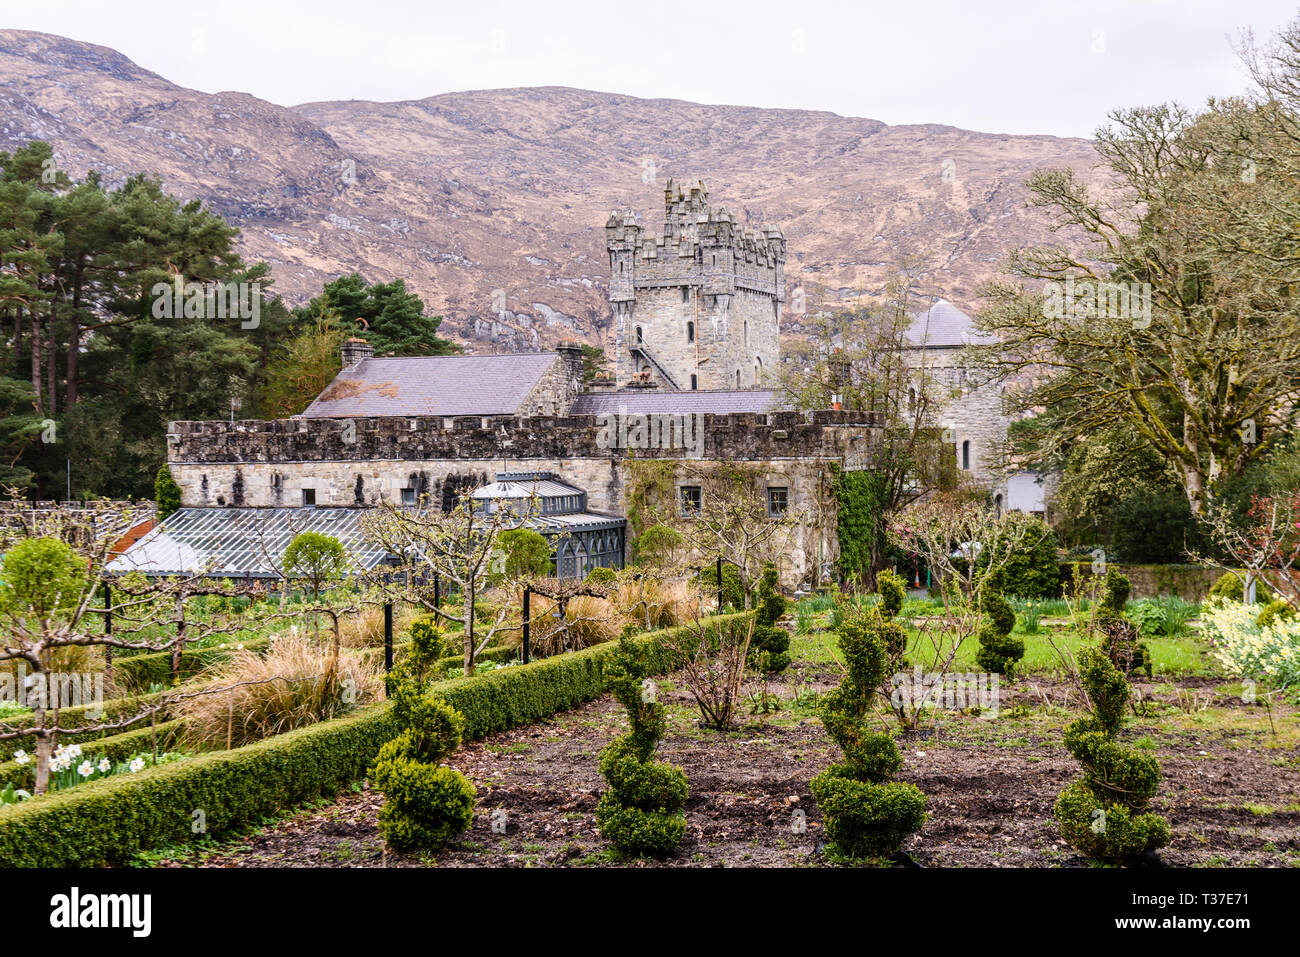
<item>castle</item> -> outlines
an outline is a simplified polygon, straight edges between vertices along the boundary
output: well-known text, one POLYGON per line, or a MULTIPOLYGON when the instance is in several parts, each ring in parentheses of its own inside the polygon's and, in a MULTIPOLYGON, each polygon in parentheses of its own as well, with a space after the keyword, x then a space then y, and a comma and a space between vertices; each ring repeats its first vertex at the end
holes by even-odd
POLYGON ((762 384, 765 372, 775 371, 779 356, 779 317, 785 298, 784 271, 787 244, 780 228, 767 225, 757 232, 743 227, 726 207, 709 207, 706 186, 700 181, 686 191, 670 179, 665 190, 665 217, 662 237, 645 232, 632 213, 613 213, 605 225, 610 264, 609 298, 614 315, 616 381, 621 385, 650 384, 677 391, 755 388, 762 384))

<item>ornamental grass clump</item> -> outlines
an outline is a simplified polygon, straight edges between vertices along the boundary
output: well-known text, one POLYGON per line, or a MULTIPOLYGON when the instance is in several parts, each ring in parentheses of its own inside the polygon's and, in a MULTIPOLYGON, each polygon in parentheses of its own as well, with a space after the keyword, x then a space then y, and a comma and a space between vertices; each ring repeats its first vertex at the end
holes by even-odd
POLYGON ((985 617, 975 636, 980 646, 975 658, 978 666, 988 672, 1013 677, 1016 666, 1024 656, 1025 648, 1023 640, 1012 635, 1016 621, 1015 612, 1002 594, 996 576, 992 576, 984 584, 978 599, 980 609, 985 617))
POLYGON ((776 674, 786 669, 791 661, 789 653, 790 637, 788 632, 776 624, 784 613, 787 602, 777 589, 778 574, 774 565, 769 562, 765 566, 757 588, 757 608, 749 652, 750 658, 758 669, 765 674, 776 674))
POLYGON ((646 684, 645 654, 625 635, 606 669, 612 694, 627 710, 631 730, 608 745, 601 753, 600 772, 610 786, 597 803, 596 815, 599 831, 624 856, 666 856, 681 842, 685 831, 685 817, 682 809, 688 795, 688 780, 680 767, 652 761, 666 722, 665 708, 656 701, 652 684, 646 684))
POLYGON ((1140 634, 1139 627, 1125 615, 1125 607, 1132 587, 1128 578, 1111 567, 1106 575, 1103 593, 1095 614, 1095 624, 1102 636, 1102 649, 1113 665, 1126 676, 1140 670, 1151 678, 1153 670, 1152 659, 1147 645, 1139 640, 1140 634))
POLYGON ((906 836, 922 827, 926 819, 926 798, 915 785, 890 780, 902 765, 902 757, 891 733, 869 729, 872 702, 890 670, 890 645, 896 642, 895 625, 873 610, 847 614, 839 629, 839 644, 848 671, 838 688, 824 696, 820 715, 824 726, 845 757, 810 780, 811 790, 823 815, 828 841, 839 852, 850 857, 877 857, 895 854, 906 836))
POLYGON ((1126 747, 1116 740, 1130 696, 1129 682, 1103 651, 1089 647, 1079 653, 1080 675, 1092 709, 1092 714, 1068 725, 1064 735, 1065 746, 1083 767, 1083 777, 1069 785, 1060 795, 1055 805, 1055 814, 1063 837, 1090 858, 1108 863, 1125 863, 1169 843, 1170 829, 1164 817, 1144 811, 1160 785, 1160 768, 1155 758, 1126 747))
POLYGON ((444 652, 442 631, 434 627, 423 625, 411 628, 412 646, 406 657, 394 667, 387 679, 387 689, 401 734, 381 746, 369 779, 385 794, 385 803, 378 816, 379 830, 387 845, 396 851, 436 850, 451 841, 471 824, 476 791, 472 783, 459 772, 437 762, 460 746, 464 728, 464 717, 447 702, 426 692, 430 669, 444 652))

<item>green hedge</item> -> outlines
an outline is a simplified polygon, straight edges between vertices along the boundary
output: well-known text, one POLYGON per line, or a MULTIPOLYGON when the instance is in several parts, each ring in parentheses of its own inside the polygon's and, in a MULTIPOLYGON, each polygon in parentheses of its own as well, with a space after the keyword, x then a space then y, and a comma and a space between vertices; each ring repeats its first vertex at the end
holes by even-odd
MULTIPOLYGON (((120 777, 104 779, 0 809, 0 866, 98 866, 124 863, 142 849, 194 840, 193 811, 203 810, 208 837, 240 830, 309 799, 335 793, 363 777, 382 744, 396 733, 387 702, 347 717, 307 727, 235 750, 218 752, 120 777)), ((618 647, 613 642, 515 667, 436 683, 432 689, 465 715, 467 739, 531 723, 599 697, 605 690, 604 666, 618 647)), ((650 665, 656 673, 672 664, 661 640, 666 632, 652 632, 634 640, 651 648, 650 665)), ((752 613, 744 613, 710 619, 711 628, 752 613)))
MULTIPOLYGON (((153 652, 115 659, 113 666, 117 681, 141 689, 146 689, 155 684, 171 685, 171 651, 153 652)), ((199 648, 187 648, 181 653, 180 676, 182 681, 193 676, 214 665, 229 659, 235 649, 232 644, 199 648)), ((241 646, 246 650, 263 651, 269 646, 269 637, 244 641, 241 646)))
MULTIPOLYGON (((105 721, 112 722, 133 715, 163 693, 154 693, 131 698, 111 699, 102 703, 102 714, 99 718, 90 714, 90 705, 61 709, 59 713, 59 743, 82 743, 118 734, 120 729, 86 731, 81 729, 83 725, 94 725, 105 721)), ((31 752, 35 749, 36 737, 33 733, 0 742, 0 753, 11 753, 20 749, 31 752)), ((3 721, 0 726, 5 732, 30 727, 34 720, 34 715, 22 715, 3 721)), ((159 721, 169 720, 169 708, 162 708, 157 714, 159 721)))

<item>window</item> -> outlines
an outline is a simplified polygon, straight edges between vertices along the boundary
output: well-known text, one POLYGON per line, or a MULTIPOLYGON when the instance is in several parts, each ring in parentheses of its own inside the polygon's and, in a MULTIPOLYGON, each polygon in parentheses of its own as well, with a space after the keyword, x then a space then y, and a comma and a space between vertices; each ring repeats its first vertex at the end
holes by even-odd
POLYGON ((971 466, 970 463, 970 440, 964 440, 961 447, 962 451, 961 456, 963 470, 969 470, 971 466))
POLYGON ((642 329, 639 325, 635 329, 636 342, 639 343, 643 342, 642 329))
POLYGON ((735 380, 736 388, 740 390, 741 384, 741 374, 738 368, 735 373, 735 380))
POLYGON ((689 288, 688 286, 681 287, 681 292, 682 302, 685 303, 689 302, 689 288))
POLYGON ((698 389, 697 380, 697 375, 693 374, 690 377, 690 389, 694 391, 698 389))
POLYGON ((770 516, 779 516, 785 514, 788 509, 788 487, 770 487, 767 489, 768 505, 768 512, 770 516))
POLYGON ((416 490, 413 488, 403 488, 401 491, 401 504, 404 506, 412 506, 416 505, 416 490))
POLYGON ((302 491, 302 505, 306 507, 316 506, 315 488, 304 488, 302 491))
POLYGON ((688 343, 693 343, 695 340, 695 325, 693 321, 688 321, 687 326, 687 339, 688 343))
POLYGON ((700 486, 681 486, 679 490, 681 511, 683 515, 697 514, 700 510, 702 503, 702 490, 700 486))

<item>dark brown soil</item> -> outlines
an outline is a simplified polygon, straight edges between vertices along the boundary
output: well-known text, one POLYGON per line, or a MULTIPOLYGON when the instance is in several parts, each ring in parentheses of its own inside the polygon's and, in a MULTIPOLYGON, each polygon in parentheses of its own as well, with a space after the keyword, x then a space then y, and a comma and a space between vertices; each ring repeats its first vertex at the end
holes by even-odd
MULTIPOLYGON (((664 682, 660 699, 670 706, 670 730, 661 743, 660 758, 684 767, 690 781, 686 841, 664 862, 615 862, 596 828, 594 809, 604 783, 597 770, 599 750, 626 727, 622 710, 608 697, 546 722, 465 745, 449 763, 471 777, 479 791, 473 826, 453 845, 427 858, 385 854, 375 820, 383 795, 365 788, 206 854, 179 858, 169 863, 223 867, 436 866, 812 866, 838 863, 824 852, 821 818, 807 782, 837 756, 808 702, 795 700, 796 690, 825 689, 836 680, 833 671, 799 662, 774 689, 786 710, 758 717, 747 704, 736 730, 723 734, 699 729, 691 697, 677 683, 664 682)), ((933 728, 899 735, 905 760, 900 779, 917 784, 928 797, 929 823, 903 846, 913 860, 925 866, 1082 866, 1086 863, 1058 835, 1051 809, 1057 796, 1079 769, 1061 745, 1061 729, 1076 715, 1055 705, 1069 698, 1065 686, 1031 677, 1004 691, 1001 715, 994 719, 943 711, 933 728)), ((1164 682, 1136 686, 1158 715, 1139 717, 1125 736, 1160 757, 1164 779, 1152 809, 1169 817, 1174 839, 1159 855, 1166 865, 1300 866, 1300 763, 1296 708, 1274 705, 1275 736, 1264 711, 1219 693, 1206 711, 1182 711, 1175 690, 1164 682)), ((1191 678, 1184 686, 1206 700, 1215 683, 1191 678)))

